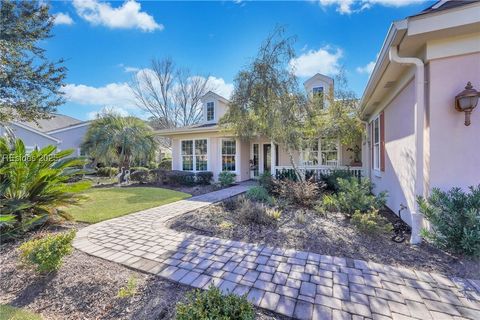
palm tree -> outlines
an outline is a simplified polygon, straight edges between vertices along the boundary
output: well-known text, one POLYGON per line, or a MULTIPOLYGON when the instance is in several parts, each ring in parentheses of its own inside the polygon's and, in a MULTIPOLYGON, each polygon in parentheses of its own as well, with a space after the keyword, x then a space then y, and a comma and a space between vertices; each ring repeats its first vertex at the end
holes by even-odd
POLYGON ((114 113, 104 113, 92 122, 86 135, 85 140, 82 146, 83 150, 98 162, 109 164, 118 163, 120 168, 129 168, 132 163, 140 161, 147 161, 153 158, 157 145, 152 128, 147 123, 140 119, 132 116, 123 117, 114 113))

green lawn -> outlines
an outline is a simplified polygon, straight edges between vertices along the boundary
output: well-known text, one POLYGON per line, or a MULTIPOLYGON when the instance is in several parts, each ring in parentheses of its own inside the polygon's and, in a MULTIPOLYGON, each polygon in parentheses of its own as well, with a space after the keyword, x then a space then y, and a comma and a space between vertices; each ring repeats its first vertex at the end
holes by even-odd
POLYGON ((146 187, 129 187, 127 188, 114 187, 110 188, 93 188, 84 193, 88 198, 82 201, 80 205, 69 208, 68 212, 78 221, 90 223, 94 223, 110 219, 138 211, 158 206, 190 197, 192 195, 167 189, 146 187))
POLYGON ((41 316, 31 312, 18 308, 13 307, 8 305, 0 305, 0 319, 3 320, 42 320, 41 316))

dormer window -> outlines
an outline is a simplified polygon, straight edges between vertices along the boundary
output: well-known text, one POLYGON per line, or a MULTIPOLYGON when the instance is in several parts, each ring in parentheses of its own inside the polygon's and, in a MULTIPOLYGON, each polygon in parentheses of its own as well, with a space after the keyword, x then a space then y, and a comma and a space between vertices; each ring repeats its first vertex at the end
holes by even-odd
POLYGON ((313 87, 312 91, 314 95, 323 95, 324 89, 324 88, 320 86, 321 87, 313 87))
POLYGON ((207 102, 206 111, 206 120, 209 121, 213 121, 215 116, 215 113, 214 102, 207 102))

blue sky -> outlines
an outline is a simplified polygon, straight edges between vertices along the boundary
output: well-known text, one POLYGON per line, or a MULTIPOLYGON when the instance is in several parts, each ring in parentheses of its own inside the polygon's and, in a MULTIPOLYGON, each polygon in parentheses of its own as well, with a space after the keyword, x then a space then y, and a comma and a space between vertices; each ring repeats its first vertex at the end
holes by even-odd
POLYGON ((297 72, 301 80, 318 72, 333 76, 340 66, 345 68, 351 89, 360 97, 391 22, 419 12, 433 2, 414 0, 331 0, 283 2, 231 2, 225 1, 195 2, 114 1, 77 0, 52 2, 52 13, 58 15, 53 32, 54 36, 43 44, 51 58, 64 58, 69 69, 65 88, 67 103, 59 108, 59 112, 84 120, 92 118, 96 112, 105 107, 113 107, 124 113, 145 116, 134 104, 127 84, 138 69, 147 68, 152 58, 172 57, 178 65, 188 67, 194 75, 209 76, 220 94, 227 95, 232 91, 234 75, 255 55, 262 40, 278 25, 286 25, 288 34, 297 36, 297 72))

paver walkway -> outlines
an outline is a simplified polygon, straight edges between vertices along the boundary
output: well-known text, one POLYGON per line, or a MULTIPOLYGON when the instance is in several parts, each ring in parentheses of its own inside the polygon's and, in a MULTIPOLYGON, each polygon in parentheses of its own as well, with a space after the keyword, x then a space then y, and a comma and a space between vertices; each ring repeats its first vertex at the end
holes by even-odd
POLYGON ((480 319, 480 282, 363 261, 322 255, 290 249, 276 248, 178 232, 165 227, 165 222, 173 217, 211 204, 246 191, 247 185, 240 185, 135 213, 89 226, 79 231, 74 242, 76 248, 90 254, 197 288, 207 288, 212 284, 226 291, 247 295, 254 304, 281 314, 301 319, 360 319, 364 318, 383 319, 480 319))

